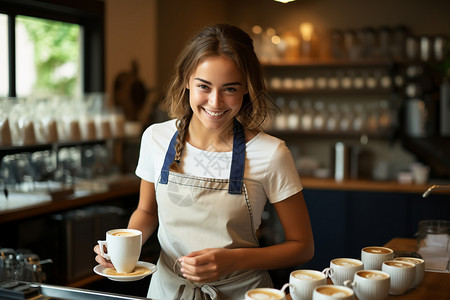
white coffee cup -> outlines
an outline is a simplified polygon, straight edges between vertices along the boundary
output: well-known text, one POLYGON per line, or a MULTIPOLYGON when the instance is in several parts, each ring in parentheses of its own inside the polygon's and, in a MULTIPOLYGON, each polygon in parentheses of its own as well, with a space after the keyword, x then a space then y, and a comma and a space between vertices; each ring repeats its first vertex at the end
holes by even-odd
POLYGON ((286 284, 281 288, 283 289, 279 290, 274 288, 257 288, 249 290, 245 293, 245 300, 284 300, 286 299, 286 295, 284 291, 288 286, 288 284, 286 284))
POLYGON ((348 280, 344 282, 344 285, 352 288, 359 300, 382 300, 386 299, 389 293, 390 285, 390 275, 384 272, 377 270, 360 270, 355 273, 353 281, 348 280))
POLYGON ((336 285, 323 285, 316 287, 313 292, 313 296, 312 299, 315 300, 346 300, 355 299, 353 290, 347 287, 336 285))
POLYGON ((418 286, 423 279, 425 271, 425 262, 423 259, 412 257, 398 257, 393 260, 395 260, 404 261, 414 263, 416 268, 416 274, 415 279, 411 287, 412 288, 414 288, 418 286))
POLYGON ((327 285, 326 275, 322 272, 314 270, 299 269, 301 270, 296 270, 290 273, 289 285, 290 291, 290 295, 293 300, 311 300, 314 288, 320 285, 327 285))
POLYGON ((382 271, 388 273, 391 279, 390 284, 390 289, 389 294, 394 295, 401 295, 407 292, 410 288, 414 282, 416 274, 415 268, 415 264, 404 261, 391 260, 383 262, 382 271))
POLYGON ((353 279, 353 277, 356 271, 364 269, 364 263, 360 260, 349 258, 336 258, 331 261, 329 268, 324 269, 325 274, 329 276, 335 285, 343 285, 344 281, 353 279))
POLYGON ((364 247, 361 251, 361 260, 364 264, 364 269, 369 270, 381 270, 383 262, 389 260, 394 260, 394 251, 389 248, 377 246, 371 246, 369 247, 364 247))
POLYGON ((106 241, 99 240, 98 242, 101 254, 104 258, 110 260, 118 273, 127 273, 132 272, 136 265, 140 256, 142 241, 142 235, 141 231, 133 229, 116 229, 110 230, 106 233, 106 241), (103 251, 106 246, 107 252, 103 251))

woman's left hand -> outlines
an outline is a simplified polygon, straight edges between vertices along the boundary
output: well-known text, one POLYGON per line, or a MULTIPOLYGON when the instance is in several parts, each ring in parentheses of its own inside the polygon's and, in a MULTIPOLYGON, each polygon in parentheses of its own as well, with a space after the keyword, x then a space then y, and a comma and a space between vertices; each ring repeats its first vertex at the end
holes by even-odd
POLYGON ((206 249, 192 252, 178 259, 181 265, 181 272, 186 279, 196 282, 209 282, 218 280, 221 277, 235 270, 235 259, 233 259, 233 254, 234 250, 222 248, 215 248, 211 249, 206 249))

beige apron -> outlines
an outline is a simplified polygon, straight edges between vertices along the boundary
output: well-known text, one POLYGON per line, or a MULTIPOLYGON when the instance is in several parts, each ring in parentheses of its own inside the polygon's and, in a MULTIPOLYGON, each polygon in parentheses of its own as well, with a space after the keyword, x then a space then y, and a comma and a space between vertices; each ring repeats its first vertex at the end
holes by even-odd
POLYGON ((166 155, 160 178, 156 186, 156 194, 159 222, 158 236, 161 247, 161 253, 157 264, 159 269, 152 277, 148 294, 149 298, 162 300, 171 299, 187 299, 191 300, 204 299, 243 299, 246 290, 257 287, 271 287, 272 283, 268 272, 256 270, 237 271, 227 275, 217 281, 204 283, 191 282, 182 277, 177 264, 177 259, 193 251, 209 248, 240 248, 259 247, 253 226, 253 215, 243 179, 245 156, 245 142, 244 131, 241 125, 235 119, 234 128, 233 149, 230 179, 215 179, 192 176, 169 171, 169 166, 173 161, 175 153, 176 132, 173 137, 166 155))

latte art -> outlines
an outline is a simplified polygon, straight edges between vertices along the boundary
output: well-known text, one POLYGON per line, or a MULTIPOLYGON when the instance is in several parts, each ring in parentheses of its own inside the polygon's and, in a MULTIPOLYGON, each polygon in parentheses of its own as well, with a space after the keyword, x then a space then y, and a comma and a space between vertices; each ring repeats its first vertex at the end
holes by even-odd
POLYGON ((116 231, 118 232, 111 233, 111 235, 116 236, 133 236, 137 235, 137 234, 133 232, 123 231, 116 231))
POLYGON ((403 268, 410 267, 412 266, 407 263, 404 263, 400 261, 389 261, 384 263, 390 266, 397 267, 403 268))
POLYGON ((362 264, 362 263, 355 260, 343 259, 334 259, 333 262, 335 265, 344 266, 349 266, 347 267, 354 266, 358 266, 362 264))
POLYGON ((324 278, 316 274, 305 271, 298 271, 293 273, 293 277, 294 277, 301 280, 308 280, 312 281, 315 280, 319 280, 324 278))
POLYGON ((346 297, 351 295, 350 293, 344 290, 340 289, 336 287, 324 286, 325 287, 321 287, 317 288, 317 292, 318 292, 321 294, 338 297, 346 297))
POLYGON ((365 271, 367 272, 358 272, 358 275, 364 278, 371 279, 379 280, 380 279, 385 279, 389 277, 384 274, 375 272, 371 272, 365 271))
POLYGON ((402 261, 409 262, 414 264, 418 264, 422 263, 422 261, 418 259, 410 258, 398 257, 394 260, 398 261, 402 261))
POLYGON ((380 247, 367 247, 363 250, 369 253, 380 254, 384 254, 391 253, 392 251, 391 249, 380 247))

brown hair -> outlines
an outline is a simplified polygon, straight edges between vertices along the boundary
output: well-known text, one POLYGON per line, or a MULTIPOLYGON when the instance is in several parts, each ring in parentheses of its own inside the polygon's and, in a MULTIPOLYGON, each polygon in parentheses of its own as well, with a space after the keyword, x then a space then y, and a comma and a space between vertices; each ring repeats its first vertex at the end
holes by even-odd
POLYGON ((209 57, 224 55, 234 62, 243 75, 246 81, 248 92, 244 97, 242 106, 236 117, 245 129, 260 129, 265 120, 275 106, 272 100, 267 94, 261 67, 253 48, 253 42, 250 36, 238 27, 226 24, 217 24, 205 28, 191 39, 179 55, 172 80, 169 86, 163 103, 163 107, 171 118, 177 118, 177 125, 178 133, 175 160, 179 160, 184 146, 189 123, 193 113, 189 101, 189 93, 186 87, 191 75, 196 69, 199 63, 209 57))

